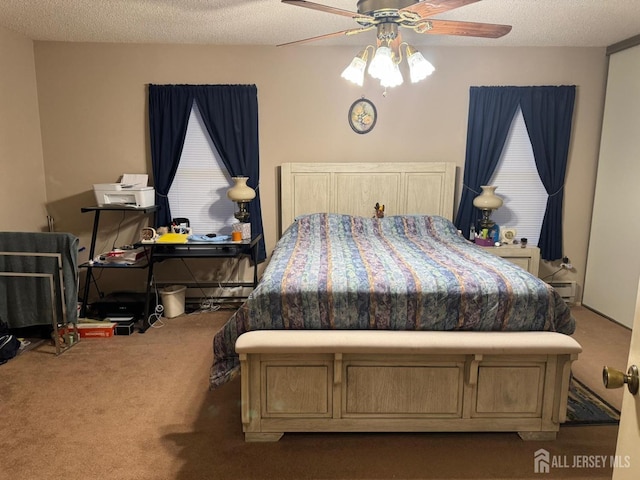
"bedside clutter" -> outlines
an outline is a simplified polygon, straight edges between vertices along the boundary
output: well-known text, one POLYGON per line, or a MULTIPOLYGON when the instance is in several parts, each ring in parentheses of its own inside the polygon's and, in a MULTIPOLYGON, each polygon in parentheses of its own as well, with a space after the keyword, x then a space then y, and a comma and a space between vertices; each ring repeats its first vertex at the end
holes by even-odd
POLYGON ((475 244, 485 247, 494 247, 496 243, 493 239, 489 238, 486 238, 476 237, 474 241, 475 244))
POLYGON ((485 247, 498 246, 500 243, 500 227, 494 223, 486 228, 483 228, 481 224, 480 228, 476 233, 476 228, 472 225, 470 229, 470 240, 471 240, 478 245, 485 247))
POLYGON ((478 234, 473 224, 470 229, 470 240, 494 254, 499 256, 519 266, 535 276, 538 277, 540 258, 540 251, 538 247, 534 247, 528 246, 528 238, 521 238, 519 243, 515 238, 516 230, 512 228, 506 228, 502 229, 494 223, 489 229, 481 229, 478 234))

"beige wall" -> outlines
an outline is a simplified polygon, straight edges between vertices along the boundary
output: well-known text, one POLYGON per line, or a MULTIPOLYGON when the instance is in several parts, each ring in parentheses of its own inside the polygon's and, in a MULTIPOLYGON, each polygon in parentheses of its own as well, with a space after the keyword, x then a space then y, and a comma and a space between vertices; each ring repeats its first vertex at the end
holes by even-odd
POLYGON ((44 169, 37 96, 33 44, 31 40, 0 27, 0 231, 45 231, 47 224, 45 204, 46 197, 44 169))
MULTIPOLYGON (((48 207, 56 219, 58 227, 80 236, 82 245, 88 246, 92 217, 80 213, 80 207, 93 204, 92 184, 117 181, 122 173, 151 172, 148 146, 147 87, 148 83, 231 84, 256 84, 258 89, 261 168, 261 189, 267 251, 273 248, 278 230, 277 167, 285 161, 453 161, 459 165, 457 195, 459 199, 465 150, 469 87, 479 85, 545 85, 576 84, 578 89, 566 186, 564 230, 565 251, 577 269, 575 273, 563 272, 555 278, 583 278, 603 106, 606 65, 604 48, 422 48, 425 55, 436 67, 436 72, 421 84, 406 84, 386 93, 369 78, 362 89, 341 79, 340 72, 356 52, 350 47, 301 46, 284 48, 156 45, 73 44, 36 41, 35 54, 46 177, 48 207), (347 124, 347 111, 351 103, 364 94, 378 106, 378 122, 371 134, 356 135, 347 124)), ((541 265, 541 277, 555 269, 555 265, 541 265)), ((111 229, 121 220, 113 217, 111 229)), ((133 240, 119 237, 118 244, 133 240)))

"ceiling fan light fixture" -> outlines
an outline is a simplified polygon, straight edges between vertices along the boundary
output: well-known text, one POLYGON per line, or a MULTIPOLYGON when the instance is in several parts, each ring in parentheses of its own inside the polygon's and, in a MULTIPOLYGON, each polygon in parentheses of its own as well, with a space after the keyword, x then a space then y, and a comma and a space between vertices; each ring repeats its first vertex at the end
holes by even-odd
POLYGON ((359 55, 342 73, 342 77, 362 86, 364 82, 363 74, 367 61, 366 52, 370 46, 374 54, 368 69, 372 77, 381 80, 382 86, 395 86, 402 83, 402 76, 398 67, 402 60, 402 45, 406 46, 406 53, 411 82, 416 83, 430 75, 436 70, 419 52, 401 40, 399 27, 410 29, 418 34, 451 35, 486 38, 499 38, 509 33, 513 27, 506 25, 450 20, 431 19, 436 15, 463 7, 479 0, 357 0, 357 12, 342 9, 304 0, 280 0, 284 3, 351 18, 359 24, 359 28, 353 28, 279 45, 280 46, 297 44, 345 35, 355 35, 375 28, 378 49, 370 45, 365 48, 365 55, 359 55))
POLYGON ((390 88, 403 84, 403 78, 399 65, 402 61, 402 47, 405 47, 411 82, 416 83, 431 75, 435 70, 432 64, 425 59, 423 55, 412 46, 403 42, 395 52, 390 46, 380 45, 377 49, 370 44, 359 52, 342 72, 341 77, 363 87, 365 70, 374 78, 380 80, 381 87, 390 88), (373 57, 367 69, 368 49, 372 49, 373 57))
POLYGON ((410 78, 412 83, 416 83, 424 79, 435 71, 435 67, 430 62, 426 60, 422 54, 413 47, 407 44, 407 61, 410 72, 410 78))

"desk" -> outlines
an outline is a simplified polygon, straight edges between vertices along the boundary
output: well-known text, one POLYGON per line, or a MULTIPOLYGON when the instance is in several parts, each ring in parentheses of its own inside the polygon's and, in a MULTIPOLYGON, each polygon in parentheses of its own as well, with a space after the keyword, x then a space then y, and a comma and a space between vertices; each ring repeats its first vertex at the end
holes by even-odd
MULTIPOLYGON (((154 264, 166 260, 182 258, 235 258, 239 259, 243 256, 248 256, 254 264, 253 282, 217 282, 211 283, 197 282, 199 287, 249 287, 254 288, 258 285, 257 262, 257 246, 263 235, 259 234, 254 239, 239 241, 205 242, 169 243, 144 243, 150 250, 144 312, 140 332, 144 333, 150 326, 149 320, 151 295, 151 291, 154 281, 153 276, 154 264)), ((155 282, 157 286, 163 283, 155 282)), ((190 284, 195 282, 180 282, 190 284)))

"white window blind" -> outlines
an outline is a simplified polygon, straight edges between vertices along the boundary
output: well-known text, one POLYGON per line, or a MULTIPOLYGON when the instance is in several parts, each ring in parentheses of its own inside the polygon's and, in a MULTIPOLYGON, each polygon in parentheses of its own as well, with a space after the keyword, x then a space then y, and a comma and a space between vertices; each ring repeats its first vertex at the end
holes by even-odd
POLYGON ((194 234, 205 234, 209 233, 224 234, 230 234, 232 225, 235 221, 233 214, 236 205, 225 196, 232 183, 230 176, 220 159, 217 151, 207 131, 195 101, 190 115, 183 151, 178 169, 168 195, 172 218, 188 218, 194 234))
POLYGON ((538 243, 548 195, 539 177, 536 167, 531 144, 521 110, 518 109, 510 129, 501 158, 489 184, 497 187, 496 194, 502 197, 504 203, 502 207, 493 212, 491 218, 502 228, 515 228, 517 232, 517 238, 527 238, 530 245, 536 246, 538 243))

